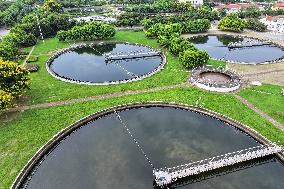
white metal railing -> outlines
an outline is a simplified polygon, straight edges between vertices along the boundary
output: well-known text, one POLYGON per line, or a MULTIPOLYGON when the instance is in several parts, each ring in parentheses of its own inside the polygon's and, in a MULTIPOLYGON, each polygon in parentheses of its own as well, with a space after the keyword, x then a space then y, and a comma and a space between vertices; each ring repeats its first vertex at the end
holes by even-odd
POLYGON ((191 175, 196 175, 205 172, 220 168, 231 165, 239 163, 258 158, 277 153, 281 152, 283 149, 279 146, 273 143, 267 145, 261 145, 254 147, 222 155, 190 163, 170 168, 163 168, 154 170, 154 178, 158 186, 164 186, 169 184, 181 178, 187 177, 191 175))
POLYGON ((124 59, 135 58, 144 57, 148 57, 160 55, 160 52, 152 51, 145 51, 141 50, 143 51, 134 51, 126 52, 110 53, 104 54, 105 58, 106 61, 117 60, 124 59))

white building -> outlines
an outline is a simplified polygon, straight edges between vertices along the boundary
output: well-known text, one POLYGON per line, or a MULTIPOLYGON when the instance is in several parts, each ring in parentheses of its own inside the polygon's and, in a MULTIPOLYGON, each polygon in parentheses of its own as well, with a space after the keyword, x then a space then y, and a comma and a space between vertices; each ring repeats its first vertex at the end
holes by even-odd
POLYGON ((190 3, 189 2, 194 6, 199 6, 203 5, 203 0, 178 0, 178 2, 184 2, 182 3, 186 2, 190 3))
POLYGON ((267 16, 264 18, 260 19, 260 22, 264 23, 267 27, 267 29, 272 31, 280 33, 284 33, 284 16, 277 16, 273 17, 271 16, 267 16))

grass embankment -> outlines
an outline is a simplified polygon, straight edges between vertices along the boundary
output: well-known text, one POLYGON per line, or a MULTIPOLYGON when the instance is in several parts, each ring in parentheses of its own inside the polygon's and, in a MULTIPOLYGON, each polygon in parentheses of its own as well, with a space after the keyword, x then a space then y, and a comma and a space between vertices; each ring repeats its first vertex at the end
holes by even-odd
POLYGON ((83 117, 109 107, 127 103, 153 101, 160 101, 182 103, 194 105, 199 101, 198 104, 208 109, 219 112, 242 122, 259 131, 259 132, 273 141, 280 141, 284 145, 284 133, 244 105, 229 94, 211 93, 200 90, 193 87, 180 87, 182 88, 169 89, 157 92, 149 92, 140 94, 93 101, 82 103, 78 103, 42 109, 33 109, 22 112, 19 112, 14 115, 14 119, 9 121, 0 123, 0 188, 9 188, 18 173, 39 148, 47 142, 50 138, 61 130, 83 117))
MULTIPOLYGON (((167 62, 165 69, 150 77, 140 81, 117 85, 103 86, 91 86, 68 83, 60 81, 52 77, 47 71, 45 67, 46 62, 50 56, 58 50, 64 48, 69 47, 70 43, 63 42, 59 42, 57 38, 52 38, 48 39, 45 39, 45 42, 39 42, 36 46, 32 54, 32 55, 39 56, 39 60, 34 63, 40 65, 40 70, 36 73, 31 74, 32 81, 31 84, 31 89, 27 93, 27 97, 26 101, 28 104, 32 104, 78 98, 97 95, 106 94, 124 91, 135 90, 175 84, 187 81, 188 74, 176 57, 170 54, 167 50, 163 49, 167 58, 167 62)), ((143 44, 159 49, 160 48, 156 40, 146 38, 143 31, 136 32, 132 31, 118 31, 115 37, 109 41, 127 42, 143 44)), ((225 64, 223 62, 210 60, 209 64, 216 66, 221 66, 225 64)))
POLYGON ((265 84, 261 86, 257 86, 241 90, 240 95, 251 103, 256 107, 267 113, 269 115, 283 125, 284 125, 284 98, 282 94, 281 96, 282 87, 274 85, 271 85, 265 84))

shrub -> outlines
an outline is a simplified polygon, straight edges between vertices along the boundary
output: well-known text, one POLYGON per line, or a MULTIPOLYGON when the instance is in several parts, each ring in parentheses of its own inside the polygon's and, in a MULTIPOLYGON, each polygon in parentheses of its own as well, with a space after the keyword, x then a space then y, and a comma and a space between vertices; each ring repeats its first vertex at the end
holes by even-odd
POLYGON ((37 56, 32 55, 28 58, 27 63, 35 62, 38 61, 39 57, 37 56))
POLYGON ((227 16, 220 20, 219 25, 218 23, 218 28, 222 30, 229 31, 233 31, 238 32, 243 31, 246 26, 246 21, 242 19, 232 16, 227 16))
POLYGON ((18 96, 22 95, 25 90, 28 89, 29 81, 29 72, 24 68, 20 65, 16 63, 10 61, 6 61, 0 60, 0 90, 4 91, 10 94, 14 97, 18 97, 18 96))
POLYGON ((100 22, 94 21, 95 22, 90 22, 81 26, 76 26, 69 30, 65 31, 60 31, 57 33, 57 37, 60 41, 73 40, 88 40, 105 39, 113 37, 115 34, 115 30, 113 26, 108 24, 104 24, 100 22))
POLYGON ((173 37, 170 41, 169 49, 172 54, 177 55, 178 55, 183 52, 187 50, 193 50, 193 51, 197 50, 187 39, 183 39, 185 38, 178 36, 180 37, 173 37))
POLYGON ((211 25, 208 19, 197 19, 195 20, 186 22, 183 24, 183 28, 182 32, 185 33, 193 33, 204 32, 208 31, 211 25))
POLYGON ((184 67, 192 69, 191 68, 197 67, 203 65, 207 63, 209 59, 209 56, 207 52, 206 51, 194 50, 187 50, 182 53, 180 53, 179 58, 184 67))
POLYGON ((2 90, 0 90, 0 113, 8 108, 12 106, 13 96, 9 93, 6 92, 2 90))
POLYGON ((147 37, 151 37, 166 36, 170 36, 175 33, 180 34, 181 34, 182 28, 182 26, 181 25, 177 23, 171 24, 162 24, 158 23, 156 24, 155 24, 146 31, 145 33, 147 37))
POLYGON ((261 22, 257 19, 252 18, 247 20, 247 24, 246 28, 256 31, 262 32, 267 30, 267 26, 261 22))
POLYGON ((0 59, 2 56, 2 59, 7 60, 12 60, 16 58, 18 50, 18 47, 14 44, 10 42, 6 41, 4 41, 0 43, 0 59))

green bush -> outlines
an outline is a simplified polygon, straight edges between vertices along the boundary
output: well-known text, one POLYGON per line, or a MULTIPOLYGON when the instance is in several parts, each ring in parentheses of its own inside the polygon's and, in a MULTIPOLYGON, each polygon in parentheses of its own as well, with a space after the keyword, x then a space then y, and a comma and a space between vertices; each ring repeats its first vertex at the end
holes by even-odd
POLYGON ((172 54, 176 56, 183 52, 187 50, 191 50, 195 51, 197 50, 194 46, 194 45, 190 43, 187 39, 184 38, 179 36, 180 37, 173 37, 170 41, 169 49, 172 54))
POLYGON ((207 52, 206 51, 194 50, 187 50, 182 53, 180 53, 179 58, 179 59, 184 67, 192 69, 192 68, 196 67, 201 66, 207 63, 209 59, 209 56, 207 52))
POLYGON ((195 20, 186 22, 183 24, 183 28, 182 32, 185 33, 192 33, 205 32, 209 30, 211 25, 208 19, 197 19, 195 20))
POLYGON ((32 55, 28 58, 27 63, 35 62, 38 61, 39 57, 37 56, 32 55))
POLYGON ((17 57, 18 47, 13 43, 6 41, 4 41, 0 43, 0 58, 4 59, 5 60, 12 60, 16 58, 17 57))
POLYGON ((226 31, 230 31, 239 32, 243 31, 246 26, 246 21, 242 19, 235 17, 231 16, 227 16, 220 20, 219 24, 218 25, 218 29, 224 30, 226 31))
POLYGON ((57 37, 60 41, 75 40, 90 40, 105 39, 113 37, 115 34, 115 29, 112 25, 106 24, 104 24, 100 22, 94 21, 95 22, 90 22, 85 24, 81 26, 76 26, 69 30, 65 31, 60 31, 57 33, 57 37))
POLYGON ((22 95, 25 90, 28 89, 29 81, 29 72, 22 66, 16 63, 10 61, 6 61, 0 60, 0 90, 4 91, 10 94, 14 97, 18 97, 18 96, 22 95))
POLYGON ((170 24, 162 24, 159 23, 155 24, 146 31, 145 33, 147 37, 151 37, 166 36, 170 36, 176 33, 180 35, 182 30, 182 28, 181 24, 176 23, 170 24))
POLYGON ((0 90, 0 113, 8 108, 12 106, 13 96, 9 93, 6 92, 2 90, 0 90))
POLYGON ((262 32, 267 30, 267 26, 261 22, 257 19, 251 18, 252 19, 247 19, 247 24, 246 28, 256 31, 262 32))

